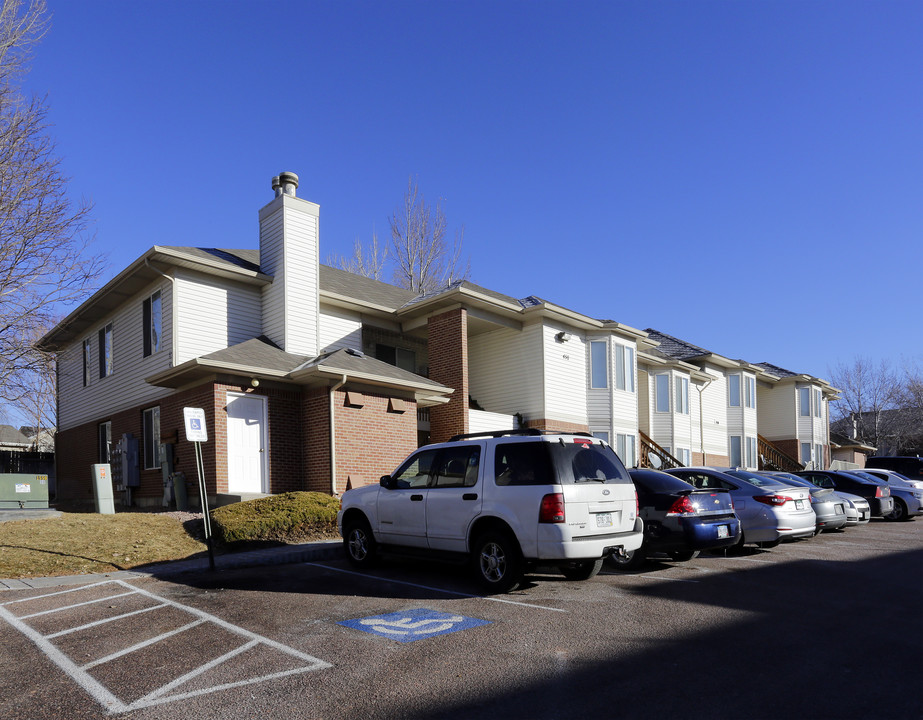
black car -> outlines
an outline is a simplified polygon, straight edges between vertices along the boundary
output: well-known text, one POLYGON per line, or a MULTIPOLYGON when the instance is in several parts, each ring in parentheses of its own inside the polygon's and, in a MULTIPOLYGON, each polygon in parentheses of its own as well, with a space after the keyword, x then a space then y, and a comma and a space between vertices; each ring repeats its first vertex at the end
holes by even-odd
POLYGON ((873 456, 866 459, 866 468, 873 468, 891 470, 899 473, 913 480, 923 480, 923 458, 916 456, 873 456))
POLYGON ((694 558, 700 550, 734 546, 740 539, 740 526, 729 491, 722 489, 698 489, 677 477, 654 470, 630 470, 629 474, 637 490, 640 516, 644 522, 644 540, 640 549, 610 556, 611 561, 617 568, 630 569, 642 565, 651 553, 665 553, 674 561, 685 561, 694 558))
POLYGON ((819 487, 829 488, 863 497, 868 501, 872 517, 882 517, 892 512, 893 508, 893 500, 890 495, 890 489, 886 483, 882 481, 877 482, 859 477, 845 472, 811 470, 813 471, 800 471, 794 474, 804 477, 819 487))

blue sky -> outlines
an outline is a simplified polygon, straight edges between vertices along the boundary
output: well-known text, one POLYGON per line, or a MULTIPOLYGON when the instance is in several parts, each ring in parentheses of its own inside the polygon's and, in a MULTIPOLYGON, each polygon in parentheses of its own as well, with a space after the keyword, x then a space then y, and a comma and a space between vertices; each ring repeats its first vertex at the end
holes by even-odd
POLYGON ((388 237, 388 223, 412 174, 429 201, 442 197, 450 228, 462 227, 473 282, 520 298, 533 294, 588 315, 666 332, 729 357, 768 362, 821 377, 857 356, 923 363, 921 308, 923 252, 923 4, 916 0, 598 2, 138 2, 49 0, 53 27, 37 49, 26 89, 47 96, 50 118, 73 196, 93 201, 97 248, 108 253, 112 276, 154 244, 256 248, 258 209, 271 199, 270 177, 287 169, 301 176, 298 194, 321 205, 321 258, 350 252, 355 238, 388 237))

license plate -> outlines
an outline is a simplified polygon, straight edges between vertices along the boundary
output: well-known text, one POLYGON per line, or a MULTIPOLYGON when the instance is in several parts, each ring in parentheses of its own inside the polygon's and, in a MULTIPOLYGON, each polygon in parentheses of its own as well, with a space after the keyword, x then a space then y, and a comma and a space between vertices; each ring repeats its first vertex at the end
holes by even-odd
POLYGON ((795 506, 797 510, 803 510, 804 508, 804 501, 802 500, 796 500, 795 502, 795 506))
POLYGON ((612 513, 596 513, 596 521, 597 527, 603 528, 604 527, 612 527, 612 513))
POLYGON ((717 536, 720 540, 720 538, 727 538, 730 536, 729 527, 728 525, 718 525, 717 528, 717 536))

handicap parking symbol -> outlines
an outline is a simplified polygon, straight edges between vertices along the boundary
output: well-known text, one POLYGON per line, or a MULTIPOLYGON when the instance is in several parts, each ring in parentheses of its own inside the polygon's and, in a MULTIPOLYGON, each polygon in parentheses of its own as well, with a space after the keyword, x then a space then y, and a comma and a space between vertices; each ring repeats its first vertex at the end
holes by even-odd
POLYGON ((338 622, 338 624, 405 643, 437 635, 446 634, 489 624, 488 621, 422 608, 338 622))

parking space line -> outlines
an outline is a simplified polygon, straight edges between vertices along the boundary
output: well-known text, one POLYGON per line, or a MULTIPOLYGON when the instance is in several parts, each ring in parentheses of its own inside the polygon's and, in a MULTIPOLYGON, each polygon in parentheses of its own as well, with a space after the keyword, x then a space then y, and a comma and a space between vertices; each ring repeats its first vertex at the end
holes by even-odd
POLYGON ((111 714, 127 712, 147 707, 297 674, 332 668, 330 663, 246 630, 200 610, 164 598, 120 580, 108 580, 58 592, 0 603, 0 619, 5 620, 29 639, 53 662, 111 714), (212 659, 136 700, 126 702, 90 674, 88 670, 137 651, 204 623, 216 625, 245 640, 241 646, 217 658, 212 659), (63 651, 57 648, 51 639, 83 628, 168 606, 194 616, 196 620, 151 639, 140 642, 80 667, 63 651), (302 665, 282 671, 202 688, 183 693, 167 694, 187 682, 256 646, 265 646, 300 661, 302 665), (80 607, 127 595, 139 595, 157 601, 156 606, 102 620, 83 626, 45 635, 30 626, 26 619, 80 607), (16 603, 34 601, 53 596, 82 591, 108 584, 119 586, 129 591, 86 602, 78 603, 18 617, 5 606, 16 603))
POLYGON ((567 613, 565 609, 544 606, 501 598, 464 593, 456 591, 388 578, 383 578, 373 575, 334 567, 308 561, 305 565, 370 579, 379 580, 383 582, 395 583, 467 598, 485 600, 556 612, 567 613))
POLYGON ((108 601, 121 597, 132 595, 133 591, 130 591, 92 600, 67 606, 39 612, 27 615, 20 616, 20 619, 28 619, 44 615, 70 610, 75 608, 108 601))
POLYGON ((46 638, 51 639, 76 632, 93 627, 116 621, 125 618, 144 613, 159 609, 168 606, 164 603, 159 605, 141 609, 134 611, 117 615, 72 628, 67 629, 51 634, 45 635, 46 638))

